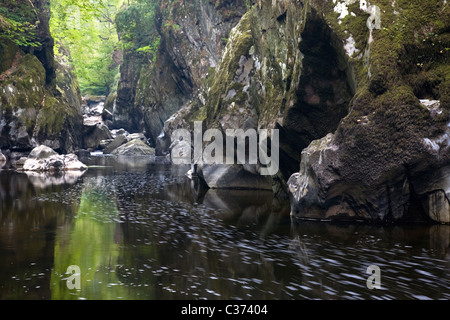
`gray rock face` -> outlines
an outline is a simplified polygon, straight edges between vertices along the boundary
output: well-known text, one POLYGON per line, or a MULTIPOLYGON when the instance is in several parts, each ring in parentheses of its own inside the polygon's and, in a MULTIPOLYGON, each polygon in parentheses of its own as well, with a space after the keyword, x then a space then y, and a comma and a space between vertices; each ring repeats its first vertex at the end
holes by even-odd
POLYGON ((378 181, 365 181, 363 180, 350 182, 340 175, 343 163, 339 161, 339 146, 335 143, 333 134, 329 134, 325 138, 315 141, 302 152, 302 159, 299 173, 293 174, 288 182, 292 205, 292 215, 298 218, 324 220, 360 220, 383 221, 390 219, 397 220, 403 218, 408 211, 410 196, 410 184, 406 172, 391 172, 388 177, 384 177, 378 181))
POLYGON ((398 168, 390 171, 376 180, 372 180, 368 177, 353 181, 341 174, 344 170, 345 163, 339 160, 341 151, 335 141, 335 136, 331 134, 323 139, 314 142, 302 152, 302 159, 300 172, 293 175, 288 182, 292 206, 291 215, 297 218, 323 220, 359 220, 385 222, 390 221, 397 221, 409 218, 412 201, 420 203, 419 211, 424 221, 428 220, 439 223, 450 223, 450 166, 437 167, 435 149, 429 149, 430 153, 423 155, 410 169, 404 168, 398 168))
POLYGON ((435 169, 431 167, 426 173, 415 173, 411 178, 411 184, 415 193, 418 197, 427 215, 433 221, 441 223, 450 223, 450 166, 447 166, 435 169))
POLYGON ((13 64, 7 72, 8 76, 0 80, 0 147, 14 151, 28 151, 40 144, 45 144, 63 153, 72 152, 81 147, 82 139, 82 118, 78 83, 69 66, 59 62, 56 65, 56 74, 50 75, 36 56, 24 53, 16 48, 16 57, 13 64), (50 88, 48 81, 54 82, 53 77, 57 78, 55 88, 50 88))
POLYGON ((342 45, 322 18, 312 10, 308 12, 301 4, 288 1, 259 1, 256 5, 242 17, 240 22, 230 33, 224 54, 209 82, 208 87, 198 92, 198 97, 166 121, 158 146, 162 148, 169 146, 169 140, 173 131, 180 128, 192 129, 193 121, 203 120, 206 128, 218 128, 224 132, 228 129, 277 129, 280 133, 280 172, 272 177, 275 182, 273 190, 275 194, 286 195, 286 183, 289 178, 299 167, 301 150, 309 145, 313 140, 318 139, 336 130, 341 119, 348 114, 350 102, 354 94, 354 81, 352 71, 342 45))

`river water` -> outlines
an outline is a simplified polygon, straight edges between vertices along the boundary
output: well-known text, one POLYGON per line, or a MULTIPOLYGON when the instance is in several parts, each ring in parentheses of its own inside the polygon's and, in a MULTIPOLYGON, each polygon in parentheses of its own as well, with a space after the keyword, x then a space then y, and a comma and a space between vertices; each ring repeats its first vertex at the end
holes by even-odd
POLYGON ((185 176, 186 167, 171 166, 158 161, 137 158, 115 160, 111 158, 97 157, 88 164, 93 165, 83 176, 49 176, 21 174, 7 171, 0 172, 0 299, 65 299, 156 300, 239 299, 250 300, 337 299, 341 300, 372 299, 450 299, 450 226, 413 224, 387 227, 359 224, 333 224, 291 220, 289 203, 273 199, 271 193, 252 191, 206 191, 185 176), (374 265, 380 268, 381 289, 369 289, 367 268, 374 265), (69 266, 78 266, 80 276, 67 273, 69 266), (78 283, 79 289, 67 285, 78 283))

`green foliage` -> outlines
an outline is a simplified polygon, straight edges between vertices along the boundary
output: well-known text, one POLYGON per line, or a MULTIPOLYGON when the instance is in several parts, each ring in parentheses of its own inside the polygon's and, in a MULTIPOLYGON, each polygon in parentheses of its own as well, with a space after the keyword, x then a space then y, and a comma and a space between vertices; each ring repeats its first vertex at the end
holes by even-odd
POLYGON ((31 47, 38 47, 40 44, 37 37, 36 30, 39 23, 39 19, 35 10, 31 2, 18 0, 16 1, 0 1, 0 41, 12 41, 17 45, 24 48, 31 47))
POLYGON ((136 52, 142 57, 147 59, 152 63, 156 58, 156 53, 159 47, 161 38, 158 33, 155 22, 156 20, 156 1, 134 0, 127 3, 117 15, 116 19, 116 23, 121 45, 123 50, 130 53, 136 52))
POLYGON ((74 67, 79 81, 82 94, 101 95, 108 95, 114 88, 119 71, 119 65, 113 58, 114 53, 118 50, 118 39, 115 24, 115 19, 121 0, 113 0, 93 1, 87 0, 61 0, 52 2, 52 8, 51 30, 56 43, 55 50, 57 54, 63 54, 69 56, 70 61, 74 67))
POLYGON ((154 41, 153 43, 144 47, 137 49, 137 52, 148 59, 149 61, 154 63, 155 61, 157 56, 156 53, 159 47, 161 38, 159 35, 154 41))

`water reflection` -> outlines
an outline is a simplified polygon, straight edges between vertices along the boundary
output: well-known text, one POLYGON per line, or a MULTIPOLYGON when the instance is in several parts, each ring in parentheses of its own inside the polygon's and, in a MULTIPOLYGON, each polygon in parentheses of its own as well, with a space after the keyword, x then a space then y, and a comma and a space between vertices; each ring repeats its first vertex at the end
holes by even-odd
POLYGON ((51 293, 50 278, 54 260, 55 237, 58 229, 70 225, 73 214, 78 208, 78 203, 76 199, 80 196, 79 189, 65 189, 65 186, 49 186, 45 189, 35 187, 26 174, 17 174, 9 172, 0 172, 0 299, 51 299, 51 293), (70 197, 70 201, 63 200, 62 193, 66 193, 70 197), (39 199, 41 193, 46 196, 39 199))
POLYGON ((65 185, 72 185, 76 183, 78 179, 84 175, 86 171, 64 171, 62 172, 56 172, 52 173, 44 172, 28 172, 24 173, 28 176, 28 180, 33 184, 33 186, 39 189, 44 189, 52 186, 65 185))
POLYGON ((102 163, 91 163, 91 169, 83 176, 65 183, 35 183, 34 177, 6 172, 0 174, 0 299, 333 299, 449 299, 450 226, 409 225, 396 227, 382 227, 352 224, 329 224, 310 222, 292 222, 289 217, 290 206, 265 192, 224 191, 204 190, 198 182, 185 178, 186 168, 169 166, 157 161, 147 161, 144 166, 125 161, 119 164, 109 159, 102 163), (367 267, 374 264, 382 268, 382 290, 371 291, 366 288, 367 267), (69 265, 79 265, 82 273, 81 290, 68 290, 65 273, 69 265))

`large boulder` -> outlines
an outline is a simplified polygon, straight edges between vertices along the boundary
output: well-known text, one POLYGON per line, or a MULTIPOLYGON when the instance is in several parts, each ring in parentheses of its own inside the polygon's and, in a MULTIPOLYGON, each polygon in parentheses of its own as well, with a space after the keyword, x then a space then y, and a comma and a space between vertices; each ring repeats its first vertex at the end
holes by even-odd
POLYGON ((291 194, 292 214, 295 218, 325 220, 360 220, 383 221, 390 219, 398 220, 404 217, 408 211, 410 198, 410 184, 405 171, 391 172, 377 181, 363 179, 350 181, 340 174, 343 170, 344 163, 339 159, 339 145, 335 142, 333 133, 324 138, 316 141, 302 152, 302 159, 299 173, 294 174, 288 182, 289 190, 291 194))
POLYGON ((60 155, 50 148, 42 145, 32 150, 29 156, 23 164, 22 171, 41 172, 50 172, 73 171, 84 171, 88 169, 88 167, 79 161, 77 156, 73 154, 65 155, 60 155))
POLYGON ((38 160, 42 160, 55 156, 59 155, 58 154, 57 152, 50 148, 42 145, 42 146, 37 147, 32 150, 28 157, 29 159, 38 160))
POLYGON ((51 90, 46 83, 46 71, 42 64, 37 57, 31 54, 27 54, 16 48, 16 56, 13 64, 0 79, 0 147, 14 151, 29 151, 39 144, 44 144, 62 153, 74 152, 81 147, 82 137, 82 116, 78 83, 70 67, 63 63, 57 63, 56 88, 51 90))
POLYGON ((84 120, 83 138, 84 142, 84 148, 88 150, 94 151, 98 149, 102 141, 105 140, 113 139, 111 132, 108 127, 104 124, 102 120, 96 117, 89 117, 84 120))
POLYGON ((111 152, 111 154, 121 156, 155 156, 155 149, 150 147, 144 142, 140 139, 136 139, 122 145, 116 149, 111 152))
POLYGON ((126 136, 122 134, 118 134, 115 139, 105 146, 104 150, 103 148, 103 153, 106 154, 110 154, 116 150, 117 148, 130 141, 128 141, 126 136))

